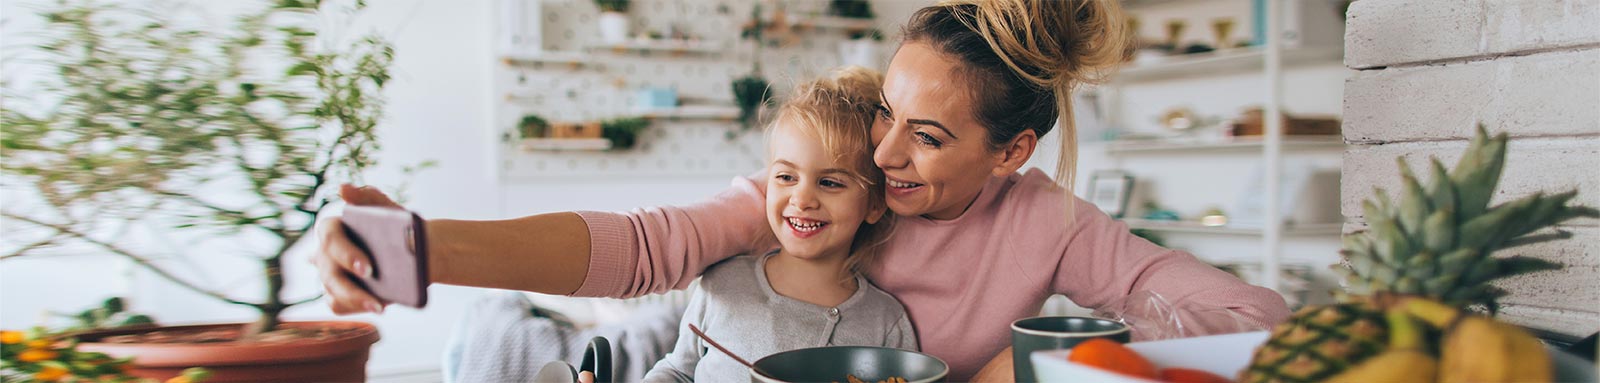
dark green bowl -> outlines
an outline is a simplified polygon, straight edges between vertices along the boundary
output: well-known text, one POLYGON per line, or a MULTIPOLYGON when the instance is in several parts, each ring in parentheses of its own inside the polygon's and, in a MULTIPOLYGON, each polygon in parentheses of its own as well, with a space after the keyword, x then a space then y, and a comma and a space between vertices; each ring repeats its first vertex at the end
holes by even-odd
POLYGON ((757 369, 771 375, 765 376, 752 370, 751 383, 819 382, 845 382, 848 374, 867 382, 876 382, 892 377, 901 377, 912 383, 939 382, 944 380, 948 372, 948 365, 938 358, 918 352, 891 348, 856 346, 835 346, 800 349, 782 352, 770 355, 753 362, 757 369))

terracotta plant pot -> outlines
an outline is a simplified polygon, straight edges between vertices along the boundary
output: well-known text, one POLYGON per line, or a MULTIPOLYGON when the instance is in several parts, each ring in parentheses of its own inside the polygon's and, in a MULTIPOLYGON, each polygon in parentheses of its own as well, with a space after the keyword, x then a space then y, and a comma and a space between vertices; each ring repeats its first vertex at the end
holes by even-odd
POLYGON ((105 343, 100 341, 113 336, 143 334, 155 332, 199 332, 241 329, 245 324, 226 324, 179 326, 101 331, 80 335, 80 350, 106 353, 114 357, 134 357, 132 375, 163 380, 179 375, 185 368, 202 367, 212 372, 208 382, 363 382, 366 377, 366 365, 371 345, 379 340, 377 329, 369 323, 340 321, 320 321, 316 322, 287 322, 279 328, 329 330, 338 331, 337 335, 322 339, 250 342, 222 341, 207 343, 105 343))

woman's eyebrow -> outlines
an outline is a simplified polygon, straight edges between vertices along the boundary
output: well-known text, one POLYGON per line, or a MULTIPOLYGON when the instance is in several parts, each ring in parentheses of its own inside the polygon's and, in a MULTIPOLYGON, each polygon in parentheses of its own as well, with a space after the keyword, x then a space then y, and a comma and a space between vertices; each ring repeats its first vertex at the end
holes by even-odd
MULTIPOLYGON (((960 139, 942 124, 934 120, 922 119, 909 119, 907 123, 932 126, 939 128, 954 139, 960 139)), ((893 115, 893 108, 888 103, 886 95, 880 90, 879 95, 884 108, 888 110, 893 115)))

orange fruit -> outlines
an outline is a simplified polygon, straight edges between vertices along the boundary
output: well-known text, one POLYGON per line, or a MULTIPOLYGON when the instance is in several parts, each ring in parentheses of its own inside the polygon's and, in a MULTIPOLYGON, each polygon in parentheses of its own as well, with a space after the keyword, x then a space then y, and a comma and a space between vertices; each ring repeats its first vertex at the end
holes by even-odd
POLYGON ((1171 383, 1233 383, 1230 379, 1202 370, 1186 368, 1165 368, 1160 370, 1160 380, 1171 383))
POLYGON ((1111 340, 1100 338, 1095 338, 1084 341, 1073 348, 1067 359, 1071 362, 1091 366, 1127 375, 1149 379, 1155 379, 1159 378, 1158 372, 1154 365, 1140 355, 1120 343, 1111 340))

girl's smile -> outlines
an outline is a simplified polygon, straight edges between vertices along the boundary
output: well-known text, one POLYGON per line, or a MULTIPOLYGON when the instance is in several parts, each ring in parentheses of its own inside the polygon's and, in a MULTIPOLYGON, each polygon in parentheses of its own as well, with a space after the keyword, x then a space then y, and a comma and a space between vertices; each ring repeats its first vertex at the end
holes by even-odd
POLYGON ((823 230, 830 224, 826 221, 810 219, 798 217, 785 217, 787 223, 792 235, 797 238, 802 239, 810 238, 823 230))

